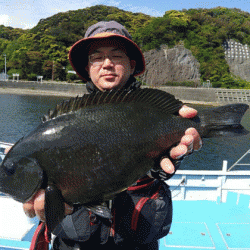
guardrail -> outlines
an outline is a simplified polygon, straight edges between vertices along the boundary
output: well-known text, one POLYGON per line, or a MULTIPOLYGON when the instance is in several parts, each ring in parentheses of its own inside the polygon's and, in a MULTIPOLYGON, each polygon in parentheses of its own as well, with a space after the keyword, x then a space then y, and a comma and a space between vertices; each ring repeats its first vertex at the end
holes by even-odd
POLYGON ((219 102, 223 102, 232 103, 237 102, 237 103, 241 102, 248 103, 250 102, 250 90, 246 90, 242 89, 243 90, 239 90, 231 89, 233 90, 227 89, 215 89, 215 92, 217 96, 219 102))
POLYGON ((223 161, 223 167, 221 171, 199 170, 178 170, 174 176, 166 182, 170 187, 172 194, 173 200, 207 200, 221 202, 226 202, 228 192, 231 191, 237 193, 238 195, 243 194, 250 195, 250 170, 230 171, 227 170, 227 161, 223 161))

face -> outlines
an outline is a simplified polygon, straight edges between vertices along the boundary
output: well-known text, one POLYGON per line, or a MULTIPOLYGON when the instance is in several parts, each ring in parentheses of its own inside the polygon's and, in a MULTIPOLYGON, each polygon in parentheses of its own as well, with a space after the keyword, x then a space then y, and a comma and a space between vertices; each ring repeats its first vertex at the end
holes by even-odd
POLYGON ((125 52, 117 47, 104 45, 104 46, 101 45, 91 50, 90 49, 88 66, 86 68, 93 83, 98 89, 102 91, 121 88, 125 85, 129 78, 133 73, 135 69, 136 62, 128 57, 125 52), (103 55, 105 60, 101 64, 99 58, 102 58, 103 55), (95 63, 95 62, 99 60, 99 63, 95 63))

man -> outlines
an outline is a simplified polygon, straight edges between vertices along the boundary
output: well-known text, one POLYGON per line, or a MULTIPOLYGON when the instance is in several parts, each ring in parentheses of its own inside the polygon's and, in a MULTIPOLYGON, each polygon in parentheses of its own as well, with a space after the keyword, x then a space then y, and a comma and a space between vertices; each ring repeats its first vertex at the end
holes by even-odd
MULTIPOLYGON (((114 200, 109 202, 109 206, 113 214, 113 220, 109 221, 98 216, 92 213, 83 207, 76 207, 72 208, 65 203, 65 215, 67 215, 61 224, 57 227, 53 233, 57 236, 53 243, 53 249, 88 249, 93 246, 99 249, 126 249, 129 247, 132 249, 158 249, 158 244, 157 240, 168 233, 172 219, 172 207, 170 191, 167 186, 163 181, 171 177, 175 172, 175 166, 168 157, 161 159, 160 165, 163 171, 151 171, 135 185, 118 195, 114 200), (165 209, 155 211, 155 214, 151 214, 155 203, 149 204, 145 206, 143 211, 145 215, 136 217, 132 217, 143 212, 138 207, 143 204, 141 197, 138 201, 138 193, 145 198, 142 186, 147 188, 147 192, 165 209), (161 226, 147 223, 157 212, 164 223, 161 226), (153 186, 166 191, 162 193, 152 193, 153 186), (133 218, 138 218, 138 223, 134 224, 133 218), (163 197, 158 198, 159 194, 163 197), (135 196, 134 189, 137 192, 135 196), (163 229, 164 224, 166 229, 163 229)), ((116 89, 122 89, 125 91, 137 89, 141 86, 134 77, 143 73, 145 69, 145 64, 143 54, 137 45, 133 42, 131 37, 127 30, 117 22, 112 21, 110 22, 100 22, 90 27, 87 31, 84 38, 73 45, 69 53, 69 59, 73 67, 77 73, 84 81, 88 81, 87 88, 89 92, 105 91, 116 89)), ((189 128, 183 137, 179 145, 174 148, 170 151, 170 156, 175 163, 193 150, 198 150, 201 146, 201 141, 198 133, 195 129, 189 128)), ((24 211, 30 217, 38 216, 41 221, 45 221, 44 210, 44 191, 40 190, 30 201, 24 204, 24 211)), ((196 115, 197 111, 184 105, 178 113, 183 117, 190 118, 196 115)), ((150 200, 150 196, 143 200, 150 200)))

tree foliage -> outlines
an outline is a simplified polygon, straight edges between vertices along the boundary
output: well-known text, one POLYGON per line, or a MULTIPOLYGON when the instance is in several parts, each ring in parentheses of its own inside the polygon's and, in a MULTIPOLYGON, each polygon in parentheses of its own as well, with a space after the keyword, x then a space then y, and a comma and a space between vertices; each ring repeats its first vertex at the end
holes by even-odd
MULTIPOLYGON (((103 20, 115 20, 126 26, 127 29, 133 34, 139 27, 142 28, 151 18, 150 16, 139 13, 135 13, 119 10, 118 8, 101 5, 98 5, 93 7, 56 14, 46 19, 41 19, 35 28, 25 31, 8 27, 0 26, 0 50, 7 54, 8 61, 7 68, 13 72, 20 72, 20 78, 28 79, 28 76, 32 74, 44 75, 44 79, 52 79, 52 72, 51 65, 54 61, 55 70, 53 79, 66 80, 66 75, 65 70, 71 69, 68 60, 68 53, 71 46, 78 40, 83 38, 86 31, 89 26, 103 20)), ((0 71, 4 69, 4 60, 2 60, 0 55, 0 71)))
POLYGON ((167 11, 163 17, 156 18, 152 18, 144 28, 137 30, 134 37, 136 42, 142 46, 143 52, 151 49, 160 47, 161 44, 166 44, 170 46, 177 45, 180 41, 184 41, 185 47, 191 50, 200 63, 201 80, 205 81, 208 79, 212 82, 214 87, 224 87, 228 88, 241 87, 249 87, 249 84, 245 81, 238 82, 240 81, 230 73, 228 64, 225 59, 224 50, 222 47, 223 42, 228 39, 234 39, 240 43, 250 45, 250 14, 237 9, 230 9, 218 7, 213 9, 194 9, 179 11, 167 11))
MULTIPOLYGON (((29 30, 15 29, 10 27, 0 26, 0 52, 6 54, 8 62, 7 67, 10 72, 18 72, 21 78, 27 79, 36 75, 43 75, 45 79, 52 79, 52 67, 54 67, 54 79, 66 80, 65 70, 71 69, 68 60, 68 52, 71 46, 78 40, 83 38, 86 31, 89 26, 103 20, 106 21, 114 20, 119 22, 127 28, 132 35, 136 43, 145 51, 152 49, 158 48, 163 44, 167 44, 170 48, 182 41, 186 48, 190 49, 200 63, 201 80, 205 81, 209 78, 213 86, 230 88, 250 86, 247 82, 237 78, 230 74, 229 67, 225 60, 224 52, 222 45, 225 40, 230 38, 242 43, 250 45, 250 14, 237 9, 230 9, 221 7, 210 9, 193 9, 178 11, 174 10, 168 11, 161 17, 153 17, 140 13, 134 13, 126 11, 113 7, 101 5, 57 14, 45 19, 41 19, 35 27, 29 30)), ((4 57, 0 56, 0 71, 4 70, 4 57)))
POLYGON ((1 39, 12 40, 16 39, 22 35, 23 34, 27 32, 26 30, 18 29, 20 28, 5 27, 4 25, 0 25, 0 37, 1 39))

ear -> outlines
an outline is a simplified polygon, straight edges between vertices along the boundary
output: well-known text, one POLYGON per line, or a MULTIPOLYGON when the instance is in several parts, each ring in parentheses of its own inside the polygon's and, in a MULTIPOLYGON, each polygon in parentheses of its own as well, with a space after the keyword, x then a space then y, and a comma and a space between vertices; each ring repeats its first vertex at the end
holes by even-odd
POLYGON ((130 72, 132 76, 134 73, 136 65, 136 61, 134 60, 130 60, 131 72, 130 72))

